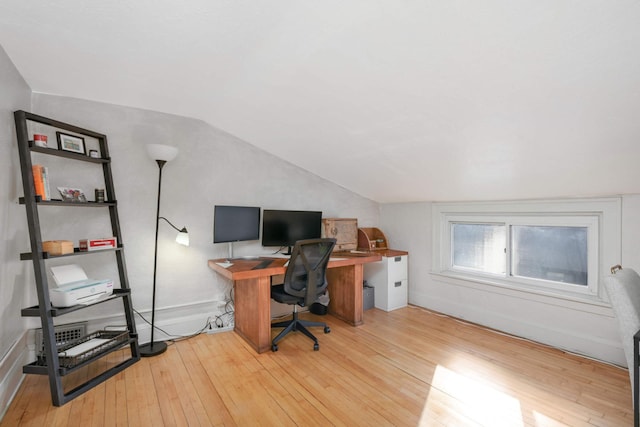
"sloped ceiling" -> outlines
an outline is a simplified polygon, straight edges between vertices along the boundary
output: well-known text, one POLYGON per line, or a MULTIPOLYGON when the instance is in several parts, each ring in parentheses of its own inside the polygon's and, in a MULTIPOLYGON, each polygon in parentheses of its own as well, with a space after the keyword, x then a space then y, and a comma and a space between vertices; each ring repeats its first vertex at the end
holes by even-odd
POLYGON ((0 42, 34 92, 68 96, 195 117, 364 196, 380 202, 507 199, 640 193, 640 0, 600 0, 486 0, 290 1, 204 0, 185 1, 151 0, 90 2, 83 0, 36 1, 4 0, 0 4, 0 42))

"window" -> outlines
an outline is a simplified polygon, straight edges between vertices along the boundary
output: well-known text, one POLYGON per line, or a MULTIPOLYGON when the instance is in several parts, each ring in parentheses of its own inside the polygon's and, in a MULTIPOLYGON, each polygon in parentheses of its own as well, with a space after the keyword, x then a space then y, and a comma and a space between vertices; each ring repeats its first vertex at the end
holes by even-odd
POLYGON ((506 266, 505 257, 506 237, 504 225, 488 224, 462 223, 452 223, 451 227, 452 233, 452 245, 453 257, 452 264, 454 268, 468 269, 487 273, 500 274, 504 274, 506 266))
MULTIPOLYGON (((552 217, 500 218, 503 222, 490 224, 482 223, 452 221, 450 225, 451 235, 451 269, 471 273, 481 273, 498 277, 521 279, 530 281, 541 280, 559 285, 563 284, 588 286, 589 268, 589 235, 596 239, 598 228, 598 219, 589 215, 578 217, 552 217), (539 225, 559 221, 576 225, 539 225)), ((592 275, 597 271, 597 264, 591 265, 592 275)), ((591 251, 597 253, 597 245, 592 245, 591 251)), ((538 283, 539 286, 549 286, 549 283, 538 283)))
POLYGON ((511 275, 586 286, 588 275, 588 227, 544 226, 521 226, 511 226, 511 268, 511 275))
POLYGON ((600 273, 608 265, 619 264, 620 220, 620 199, 595 199, 590 200, 466 203, 435 203, 433 208, 434 236, 434 255, 433 272, 441 275, 482 285, 507 287, 524 291, 572 298, 600 300, 602 296, 598 283, 600 273))

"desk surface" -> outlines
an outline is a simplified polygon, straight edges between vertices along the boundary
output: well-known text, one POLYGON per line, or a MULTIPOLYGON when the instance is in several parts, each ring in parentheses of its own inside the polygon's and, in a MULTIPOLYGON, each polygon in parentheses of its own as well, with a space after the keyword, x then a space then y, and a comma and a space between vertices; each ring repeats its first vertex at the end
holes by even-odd
MULTIPOLYGON (((209 267, 223 276, 231 280, 242 280, 284 274, 286 270, 286 266, 287 258, 282 258, 266 256, 251 260, 241 259, 233 260, 232 265, 226 267, 219 264, 225 264, 226 259, 214 259, 208 261, 209 267), (271 260, 270 264, 264 267, 256 268, 262 264, 265 260, 271 260)), ((382 254, 378 252, 365 252, 361 253, 343 252, 334 252, 329 261, 328 268, 333 268, 363 264, 382 260, 382 254)))

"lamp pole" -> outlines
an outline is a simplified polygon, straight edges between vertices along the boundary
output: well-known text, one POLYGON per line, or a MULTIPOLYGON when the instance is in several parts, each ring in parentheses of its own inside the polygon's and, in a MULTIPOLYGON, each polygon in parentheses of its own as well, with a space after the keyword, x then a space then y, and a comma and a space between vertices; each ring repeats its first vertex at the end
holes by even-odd
POLYGON ((140 353, 142 357, 148 357, 157 355, 163 353, 167 348, 167 344, 164 342, 155 343, 154 338, 156 287, 157 256, 158 250, 158 238, 160 218, 161 182, 162 184, 162 169, 166 161, 164 160, 156 160, 159 167, 158 194, 157 199, 157 209, 156 220, 155 241, 154 256, 153 277, 152 300, 151 338, 150 343, 140 346, 140 353))

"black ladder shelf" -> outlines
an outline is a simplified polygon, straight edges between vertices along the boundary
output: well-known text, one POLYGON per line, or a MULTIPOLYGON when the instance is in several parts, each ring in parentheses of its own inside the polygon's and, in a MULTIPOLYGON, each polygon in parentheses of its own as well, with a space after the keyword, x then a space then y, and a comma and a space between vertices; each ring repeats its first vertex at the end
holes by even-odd
MULTIPOLYGON (((23 373, 48 375, 52 400, 54 406, 60 406, 99 384, 128 367, 140 359, 137 334, 135 326, 131 296, 127 275, 111 167, 106 135, 24 111, 14 112, 24 194, 19 203, 25 204, 30 238, 31 252, 20 254, 20 260, 31 260, 33 264, 38 301, 38 305, 22 309, 21 316, 41 318, 44 348, 43 356, 36 361, 23 367, 23 373), (87 207, 108 209, 113 235, 117 239, 118 247, 107 251, 114 254, 117 264, 120 286, 109 298, 100 299, 92 304, 67 307, 53 307, 50 301, 48 277, 46 271, 46 261, 53 258, 91 255, 97 252, 80 252, 77 247, 72 254, 55 256, 43 251, 42 233, 38 210, 49 206, 63 206, 71 208, 87 207), (30 155, 34 152, 78 161, 101 164, 104 178, 105 193, 108 199, 103 202, 89 202, 73 203, 54 200, 43 200, 36 194, 32 169, 32 159, 30 155), (55 335, 54 318, 94 305, 119 299, 122 303, 127 326, 126 331, 120 331, 117 338, 76 360, 70 366, 68 359, 59 357, 55 335), (77 153, 33 145, 30 140, 28 122, 47 126, 81 136, 98 140, 100 157, 91 157, 77 153), (125 349, 128 345, 130 349, 130 356, 119 363, 92 377, 68 391, 64 390, 62 377, 76 371, 117 350, 125 349), (66 362, 60 363, 63 358, 66 362)), ((92 334, 87 339, 98 335, 92 334)))

